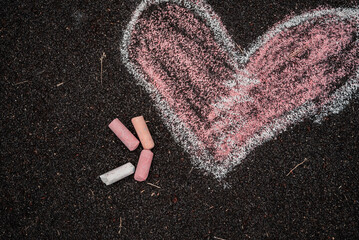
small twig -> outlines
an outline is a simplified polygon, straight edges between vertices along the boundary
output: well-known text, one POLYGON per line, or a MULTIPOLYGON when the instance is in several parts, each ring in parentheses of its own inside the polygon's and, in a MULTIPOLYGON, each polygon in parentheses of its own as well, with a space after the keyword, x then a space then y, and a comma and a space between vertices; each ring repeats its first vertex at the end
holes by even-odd
POLYGON ((299 56, 301 54, 305 53, 309 47, 310 46, 301 46, 303 47, 299 47, 294 50, 289 56, 288 59, 290 60, 295 57, 299 56))
POLYGON ((100 75, 101 83, 102 85, 103 79, 103 60, 106 56, 105 52, 104 51, 101 57, 100 57, 101 71, 100 75))
POLYGON ((192 167, 188 174, 191 174, 192 170, 193 172, 193 167, 192 167))
POLYGON ((240 45, 238 44, 236 44, 239 49, 243 54, 244 52, 244 51, 240 45))
POLYGON ((46 71, 44 70, 42 70, 38 72, 37 71, 36 75, 40 75, 46 71))
POLYGON ((147 184, 154 187, 161 189, 162 188, 154 184, 148 182, 147 184))
POLYGON ((13 84, 16 85, 20 85, 28 82, 30 81, 27 80, 13 84))
POLYGON ((225 240, 225 239, 218 237, 215 236, 212 238, 220 240, 225 240))
POLYGON ((60 82, 62 83, 58 83, 56 86, 58 87, 64 84, 66 82, 60 82))
POLYGON ((308 158, 304 158, 304 161, 303 161, 295 166, 294 168, 289 171, 291 172, 287 172, 289 173, 285 176, 287 176, 293 172, 294 170, 308 160, 306 159, 308 158))
POLYGON ((122 217, 120 217, 120 224, 118 234, 120 234, 122 229, 122 217))

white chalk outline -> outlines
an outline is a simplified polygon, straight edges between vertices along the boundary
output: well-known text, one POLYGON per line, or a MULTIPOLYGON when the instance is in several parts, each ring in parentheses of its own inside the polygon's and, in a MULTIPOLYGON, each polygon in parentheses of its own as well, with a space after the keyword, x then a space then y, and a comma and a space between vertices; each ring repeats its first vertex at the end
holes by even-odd
MULTIPOLYGON (((340 112, 349 102, 359 89, 359 67, 356 73, 345 85, 338 89, 331 95, 330 99, 322 108, 318 110, 313 102, 309 101, 296 109, 280 117, 273 122, 267 125, 262 127, 260 131, 252 137, 243 145, 239 148, 232 151, 227 158, 220 163, 214 163, 214 159, 212 155, 202 147, 203 143, 196 137, 194 133, 187 128, 184 123, 171 108, 165 99, 152 84, 148 81, 145 73, 129 59, 128 46, 129 48, 132 32, 137 22, 143 11, 153 4, 168 3, 172 3, 188 9, 195 12, 198 16, 202 17, 213 33, 216 41, 233 59, 232 66, 235 70, 243 71, 242 67, 246 65, 252 55, 262 46, 277 34, 287 29, 298 25, 304 22, 328 15, 332 15, 344 19, 359 19, 359 8, 344 8, 317 10, 293 17, 283 23, 277 25, 255 41, 242 56, 236 49, 236 46, 227 32, 219 17, 205 1, 198 1, 195 3, 185 0, 144 0, 138 6, 134 12, 130 21, 124 33, 120 49, 123 61, 129 72, 137 79, 137 84, 143 87, 153 98, 155 105, 159 110, 165 124, 178 144, 182 146, 191 156, 193 164, 202 169, 212 174, 216 179, 221 179, 245 158, 256 147, 272 139, 280 133, 284 131, 289 127, 310 117, 316 117, 315 122, 320 122, 322 118, 330 114, 335 114, 340 112), (196 155, 198 152, 202 152, 200 156, 196 155)), ((229 82, 228 85, 233 85, 233 82, 229 82)))

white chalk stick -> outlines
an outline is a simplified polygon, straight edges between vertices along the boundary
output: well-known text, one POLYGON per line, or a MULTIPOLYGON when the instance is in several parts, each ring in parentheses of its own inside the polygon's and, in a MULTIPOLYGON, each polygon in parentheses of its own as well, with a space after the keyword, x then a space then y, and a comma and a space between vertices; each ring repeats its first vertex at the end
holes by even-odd
POLYGON ((135 171, 135 166, 131 163, 129 162, 104 174, 100 176, 101 180, 107 185, 109 185, 118 181, 128 176, 133 174, 135 171))

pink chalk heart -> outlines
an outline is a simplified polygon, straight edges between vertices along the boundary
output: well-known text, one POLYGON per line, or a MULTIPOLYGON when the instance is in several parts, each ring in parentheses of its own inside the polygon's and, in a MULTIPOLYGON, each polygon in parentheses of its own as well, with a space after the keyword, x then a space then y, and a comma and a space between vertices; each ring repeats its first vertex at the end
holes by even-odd
POLYGON ((359 85, 359 46, 358 41, 359 9, 320 9, 289 18, 275 26, 259 39, 246 51, 241 52, 231 39, 219 18, 204 1, 156 0, 158 1, 143 1, 137 8, 125 32, 121 48, 122 59, 128 69, 134 76, 138 84, 145 88, 153 99, 164 121, 176 140, 192 157, 194 164, 221 178, 238 164, 256 147, 271 139, 290 126, 298 123, 304 119, 311 118, 318 122, 327 114, 340 112, 357 92, 359 85))

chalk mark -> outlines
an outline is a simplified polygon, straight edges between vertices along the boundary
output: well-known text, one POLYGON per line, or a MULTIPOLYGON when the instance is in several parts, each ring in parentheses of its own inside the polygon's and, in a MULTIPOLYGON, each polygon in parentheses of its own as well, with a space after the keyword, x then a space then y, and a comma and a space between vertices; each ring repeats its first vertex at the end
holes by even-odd
POLYGON ((291 126, 313 116, 318 123, 325 116, 338 113, 346 106, 358 90, 358 49, 357 40, 350 50, 344 51, 351 35, 359 25, 359 10, 350 8, 320 9, 289 18, 275 26, 265 34, 257 39, 246 52, 233 42, 219 18, 205 1, 158 0, 154 1, 146 0, 140 3, 124 33, 121 49, 122 60, 139 85, 143 87, 154 100, 166 125, 175 139, 191 156, 193 164, 213 174, 216 178, 221 179, 247 156, 256 147, 271 139, 291 126), (349 80, 340 87, 335 90, 335 82, 347 75, 349 80), (295 31, 312 33, 294 39, 295 31), (155 4, 159 15, 154 12, 142 14, 155 4), (341 60, 341 67, 333 72, 336 59, 341 60), (327 62, 329 56, 334 60, 333 66, 327 62), (294 86, 292 82, 300 83, 294 86), (167 19, 161 19, 166 15, 167 19), (165 25, 172 21, 171 25, 165 25))

